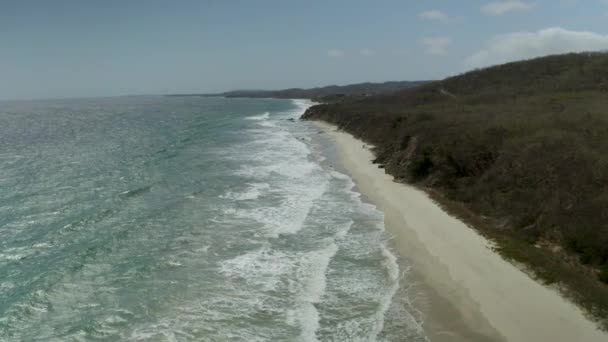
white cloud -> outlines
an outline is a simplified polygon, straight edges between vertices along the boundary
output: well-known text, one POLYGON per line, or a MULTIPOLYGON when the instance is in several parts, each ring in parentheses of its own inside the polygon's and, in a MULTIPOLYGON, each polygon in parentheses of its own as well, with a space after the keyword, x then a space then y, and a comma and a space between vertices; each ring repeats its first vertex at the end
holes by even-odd
POLYGON ((604 50, 608 50, 608 35, 603 35, 598 33, 581 31, 572 31, 557 27, 544 29, 536 32, 515 32, 497 36, 488 41, 482 49, 467 58, 465 63, 467 68, 475 68, 498 64, 548 55, 572 52, 582 52, 604 50))
POLYGON ((331 58, 340 58, 345 56, 345 52, 343 50, 337 49, 330 49, 327 51, 327 55, 331 58))
POLYGON ((373 50, 369 49, 361 49, 359 52, 360 55, 365 56, 372 56, 376 54, 377 53, 373 50))
POLYGON ((427 37, 422 39, 422 43, 426 48, 427 53, 435 55, 444 55, 447 53, 447 49, 451 43, 450 38, 446 37, 427 37))
POLYGON ((439 10, 428 10, 430 11, 425 11, 418 14, 418 18, 431 21, 436 21, 438 22, 445 23, 449 21, 449 16, 445 13, 439 10))
POLYGON ((520 11, 528 11, 532 9, 535 5, 522 1, 495 1, 481 6, 481 10, 484 14, 498 16, 511 12, 520 11))

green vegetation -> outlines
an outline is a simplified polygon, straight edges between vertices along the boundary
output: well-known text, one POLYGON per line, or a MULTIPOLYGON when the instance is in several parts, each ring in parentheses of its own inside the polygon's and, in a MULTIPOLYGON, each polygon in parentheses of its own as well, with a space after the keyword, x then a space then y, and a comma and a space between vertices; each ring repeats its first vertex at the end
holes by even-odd
POLYGON ((608 284, 608 265, 604 265, 601 269, 598 277, 599 277, 600 280, 605 283, 608 284))
POLYGON ((303 117, 327 121, 376 146, 377 161, 399 180, 415 183, 439 194, 435 197, 455 213, 468 219, 485 234, 497 241, 501 254, 530 266, 537 276, 549 283, 556 282, 570 290, 568 294, 608 325, 608 241, 608 54, 587 53, 552 56, 508 64, 471 72, 397 93, 311 107, 303 117))
POLYGON ((422 155, 417 157, 418 158, 411 163, 411 170, 409 171, 413 178, 417 180, 428 176, 430 173, 434 165, 431 159, 431 153, 429 150, 425 150, 422 155))

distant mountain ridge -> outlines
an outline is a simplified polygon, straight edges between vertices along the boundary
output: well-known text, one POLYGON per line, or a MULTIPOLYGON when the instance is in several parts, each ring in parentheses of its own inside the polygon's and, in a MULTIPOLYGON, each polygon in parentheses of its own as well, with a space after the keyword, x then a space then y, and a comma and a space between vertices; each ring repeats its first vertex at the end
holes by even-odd
POLYGON ((214 94, 175 94, 169 96, 222 96, 230 98, 273 98, 296 99, 310 99, 322 102, 337 102, 349 99, 373 96, 376 95, 387 95, 396 93, 405 89, 417 87, 430 82, 431 81, 388 81, 390 82, 376 83, 367 82, 342 86, 334 85, 304 89, 302 88, 294 88, 279 90, 237 90, 214 94))

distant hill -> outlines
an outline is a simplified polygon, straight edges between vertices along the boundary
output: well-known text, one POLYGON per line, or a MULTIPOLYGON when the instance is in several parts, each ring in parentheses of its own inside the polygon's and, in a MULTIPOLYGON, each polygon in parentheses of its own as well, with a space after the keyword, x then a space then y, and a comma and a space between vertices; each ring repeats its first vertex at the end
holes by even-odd
POLYGON ((390 94, 337 103, 313 106, 302 118, 329 122, 376 146, 377 162, 398 180, 417 184, 436 194, 436 198, 496 241, 502 254, 531 266, 539 277, 548 282, 558 282, 570 289, 569 295, 599 317, 608 327, 608 53, 584 53, 552 56, 501 65, 475 71, 390 94))
POLYGON ((393 94, 399 91, 419 86, 428 83, 429 81, 393 81, 381 83, 364 83, 341 86, 334 85, 307 89, 295 88, 280 90, 238 90, 215 94, 177 94, 171 96, 222 96, 230 98, 236 98, 240 97, 251 98, 267 98, 312 99, 321 102, 339 102, 383 94, 393 94))

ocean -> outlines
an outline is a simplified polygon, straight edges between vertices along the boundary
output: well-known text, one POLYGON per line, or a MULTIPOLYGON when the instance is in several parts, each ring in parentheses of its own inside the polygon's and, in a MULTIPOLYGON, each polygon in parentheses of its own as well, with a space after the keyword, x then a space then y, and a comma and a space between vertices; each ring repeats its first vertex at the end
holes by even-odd
POLYGON ((0 102, 0 341, 425 341, 420 314, 409 301, 409 263, 392 251, 390 237, 384 229, 383 214, 358 194, 352 180, 341 170, 330 141, 311 123, 296 120, 311 103, 303 100, 235 99, 192 97, 137 96, 110 98, 0 102))

